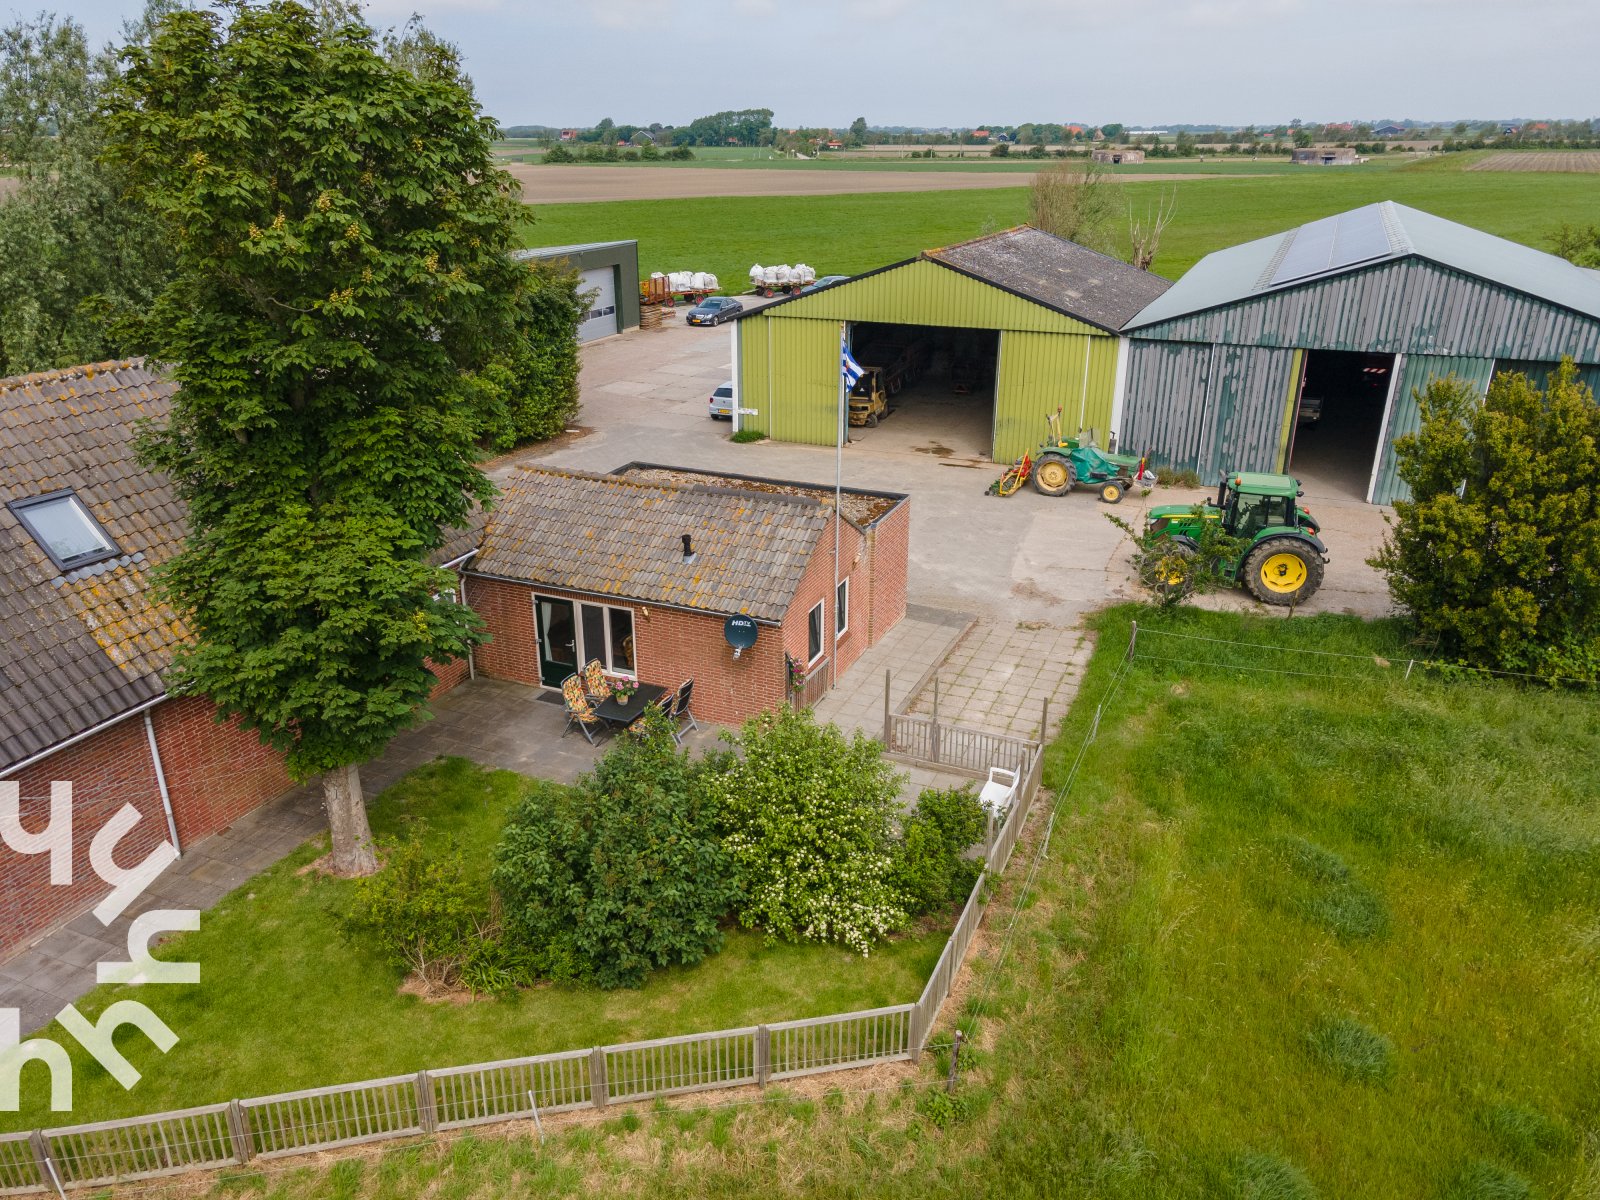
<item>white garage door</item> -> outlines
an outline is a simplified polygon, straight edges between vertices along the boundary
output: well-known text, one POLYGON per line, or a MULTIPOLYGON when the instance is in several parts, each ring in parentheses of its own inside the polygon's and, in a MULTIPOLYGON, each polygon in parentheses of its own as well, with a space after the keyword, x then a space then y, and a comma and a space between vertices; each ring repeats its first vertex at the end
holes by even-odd
POLYGON ((578 335, 580 342, 618 333, 618 320, 613 267, 607 267, 580 272, 579 294, 596 292, 585 320, 579 324, 578 335))

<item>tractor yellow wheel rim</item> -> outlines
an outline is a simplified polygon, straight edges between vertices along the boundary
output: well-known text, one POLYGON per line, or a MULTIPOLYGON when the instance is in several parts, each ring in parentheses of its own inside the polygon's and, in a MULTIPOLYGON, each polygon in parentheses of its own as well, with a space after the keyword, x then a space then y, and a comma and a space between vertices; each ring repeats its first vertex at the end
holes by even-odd
POLYGON ((1038 468, 1038 477, 1041 484, 1052 490, 1064 487, 1068 481, 1068 471, 1064 464, 1057 462, 1047 462, 1038 468))
POLYGON ((1101 493, 1103 499, 1111 500, 1121 495, 1121 488, 1114 484, 1107 484, 1103 486, 1101 493))
POLYGON ((1290 593, 1296 591, 1304 584, 1307 574, 1305 563, 1297 554, 1281 552, 1269 556, 1261 565, 1260 578, 1266 588, 1279 593, 1290 593))

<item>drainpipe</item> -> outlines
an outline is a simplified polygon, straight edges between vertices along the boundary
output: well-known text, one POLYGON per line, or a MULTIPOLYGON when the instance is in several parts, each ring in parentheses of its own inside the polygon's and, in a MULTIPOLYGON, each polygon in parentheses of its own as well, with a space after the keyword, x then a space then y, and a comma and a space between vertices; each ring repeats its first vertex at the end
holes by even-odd
POLYGON ((163 765, 150 712, 146 710, 142 716, 159 791, 172 845, 181 857, 182 849, 175 823, 175 818, 163 765))
MULTIPOLYGON (((465 563, 479 553, 480 546, 442 565, 442 569, 458 570, 458 587, 457 592, 459 603, 464 607, 469 607, 467 600, 465 563)), ((474 650, 469 647, 467 658, 469 670, 469 680, 476 680, 474 650)))

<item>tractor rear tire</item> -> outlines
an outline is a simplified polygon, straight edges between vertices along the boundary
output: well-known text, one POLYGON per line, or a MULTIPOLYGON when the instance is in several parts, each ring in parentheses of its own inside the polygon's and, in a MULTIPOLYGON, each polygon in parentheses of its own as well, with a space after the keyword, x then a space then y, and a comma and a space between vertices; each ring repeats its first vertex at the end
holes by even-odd
POLYGON ((1034 489, 1045 496, 1059 496, 1068 493, 1073 487, 1075 480, 1073 467, 1066 459, 1059 455, 1052 454, 1043 456, 1036 465, 1033 474, 1034 489))
POLYGON ((1119 480, 1107 480, 1099 485, 1099 496, 1103 503, 1116 504, 1122 500, 1124 493, 1124 486, 1119 480))
POLYGON ((1324 574, 1324 565, 1320 556, 1312 546, 1298 539, 1274 538, 1256 545, 1245 558, 1242 575, 1246 587, 1259 602, 1275 606, 1296 606, 1310 599, 1320 587, 1324 574))

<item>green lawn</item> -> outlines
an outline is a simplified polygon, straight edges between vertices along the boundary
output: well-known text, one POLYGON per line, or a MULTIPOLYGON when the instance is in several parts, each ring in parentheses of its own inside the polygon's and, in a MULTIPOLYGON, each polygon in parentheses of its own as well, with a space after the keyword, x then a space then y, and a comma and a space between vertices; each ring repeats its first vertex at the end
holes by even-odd
POLYGON ((500 1197, 504 1195, 1177 1198, 1593 1198, 1600 1183, 1600 708, 1591 697, 1401 676, 1409 652, 1399 626, 1330 617, 1289 620, 1120 608, 1100 617, 1100 647, 1046 766, 1046 784, 1058 787, 1127 643, 1127 624, 1357 656, 1305 657, 1142 635, 1143 654, 1348 676, 1344 681, 1139 661, 1109 705, 997 973, 991 959, 1041 831, 1036 820, 989 920, 990 942, 963 1003, 978 1049, 952 1108, 942 1097, 943 1055, 933 1053, 910 1090, 859 1091, 865 1080, 846 1073, 820 1101, 778 1093, 762 1105, 628 1112, 536 1143, 527 1129, 388 1151, 375 1161, 297 1167, 217 1185, 216 1194, 500 1197))
MULTIPOLYGON (((808 263, 820 273, 854 274, 1027 220, 1027 191, 1008 189, 811 197, 712 198, 528 206, 525 244, 545 245, 632 238, 640 240, 640 271, 705 270, 718 275, 726 290, 743 291, 752 263, 808 263)), ((1206 253, 1366 203, 1390 199, 1544 249, 1548 233, 1561 222, 1600 221, 1600 195, 1589 175, 1470 173, 1436 161, 1366 168, 1301 168, 1299 173, 1240 179, 1197 177, 1177 183, 1127 181, 1127 197, 1135 207, 1154 203, 1159 192, 1177 188, 1177 215, 1165 234, 1154 270, 1174 279, 1206 253)))
MULTIPOLYGON (((426 1002, 397 992, 401 976, 367 949, 342 940, 336 914, 344 910, 352 884, 299 870, 324 850, 319 839, 233 893, 204 916, 201 931, 176 938, 161 954, 202 964, 199 985, 98 990, 78 1007, 92 1018, 116 998, 136 998, 149 1004, 181 1038, 165 1057, 131 1031, 118 1040, 145 1078, 129 1093, 80 1053, 75 1055, 75 1102, 72 1116, 53 1115, 39 1102, 0 1117, 0 1130, 96 1120, 447 1066, 915 1001, 942 949, 945 933, 900 937, 866 960, 833 946, 763 945, 759 935, 733 931, 722 952, 697 967, 660 970, 638 991, 602 992, 582 987, 547 987, 465 1005, 426 1002)), ((484 871, 506 814, 531 783, 520 776, 451 759, 419 769, 371 803, 372 824, 379 837, 395 834, 412 817, 425 818, 427 838, 459 845, 467 862, 484 871)), ((24 1098, 43 1092, 43 1067, 30 1067, 24 1077, 24 1098)), ((64 1045, 73 1043, 57 1026, 49 1027, 64 1045)))

